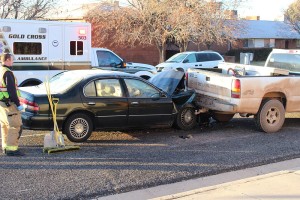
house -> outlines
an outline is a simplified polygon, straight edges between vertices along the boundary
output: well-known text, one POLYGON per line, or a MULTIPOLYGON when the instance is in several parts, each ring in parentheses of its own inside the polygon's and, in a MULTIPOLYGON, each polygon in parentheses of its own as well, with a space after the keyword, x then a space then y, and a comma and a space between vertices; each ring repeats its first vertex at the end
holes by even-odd
MULTIPOLYGON (((282 21, 275 21, 253 20, 237 20, 233 22, 238 26, 242 26, 242 30, 238 31, 234 34, 236 42, 232 43, 228 43, 220 45, 216 44, 212 44, 209 49, 224 54, 231 49, 264 48, 296 49, 300 48, 300 35, 289 23, 282 21)), ((128 60, 139 62, 143 62, 148 63, 154 65, 158 64, 159 56, 155 46, 141 47, 137 47, 130 49, 126 49, 116 48, 115 50, 113 46, 109 47, 128 60)), ((205 45, 197 45, 191 42, 186 50, 191 51, 207 50, 209 48, 205 45)), ((174 45, 168 45, 166 52, 167 58, 178 52, 179 52, 179 48, 174 45)))
MULTIPOLYGON (((300 48, 300 34, 296 31, 293 28, 290 24, 282 21, 269 21, 259 20, 260 16, 256 16, 240 20, 230 20, 236 24, 236 26, 242 26, 242 29, 234 34, 236 42, 232 43, 218 44, 211 44, 208 48, 205 44, 201 45, 197 45, 191 42, 186 50, 190 51, 208 50, 206 49, 214 50, 222 54, 224 54, 231 49, 252 48, 272 48, 293 49, 300 48)), ((109 48, 121 56, 128 61, 146 63, 154 65, 158 64, 159 58, 159 54, 157 48, 154 46, 140 46, 130 47, 122 46, 122 48, 118 45, 111 45, 111 41, 107 41, 102 47, 109 48)), ((89 4, 84 4, 77 8, 71 9, 81 16, 75 19, 73 14, 65 19, 70 21, 83 20, 82 13, 87 11, 90 8, 95 6, 95 4, 87 3, 89 4)), ((167 58, 173 55, 179 51, 178 47, 174 45, 168 45, 166 51, 167 58)), ((237 12, 232 12, 232 19, 237 19, 237 12)), ((119 2, 114 0, 115 6, 119 6, 119 2)), ((61 18, 55 20, 63 20, 61 18)), ((70 12, 69 14, 75 12, 70 12)))
POLYGON ((238 42, 238 45, 231 48, 274 48, 291 49, 300 48, 300 35, 289 23, 281 21, 274 21, 252 20, 240 20, 237 22, 243 25, 243 31, 237 33, 236 38, 238 42))

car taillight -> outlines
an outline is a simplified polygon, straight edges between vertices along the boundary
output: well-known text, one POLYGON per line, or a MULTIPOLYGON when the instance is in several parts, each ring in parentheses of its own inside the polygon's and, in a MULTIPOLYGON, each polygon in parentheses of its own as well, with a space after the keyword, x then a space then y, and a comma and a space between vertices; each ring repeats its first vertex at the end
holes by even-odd
POLYGON ((241 87, 240 80, 238 79, 234 79, 232 82, 231 97, 234 98, 240 98, 241 96, 241 87))
POLYGON ((21 104, 24 104, 26 109, 26 110, 30 111, 34 111, 35 112, 39 111, 39 107, 37 103, 30 101, 26 99, 20 97, 19 99, 21 104))

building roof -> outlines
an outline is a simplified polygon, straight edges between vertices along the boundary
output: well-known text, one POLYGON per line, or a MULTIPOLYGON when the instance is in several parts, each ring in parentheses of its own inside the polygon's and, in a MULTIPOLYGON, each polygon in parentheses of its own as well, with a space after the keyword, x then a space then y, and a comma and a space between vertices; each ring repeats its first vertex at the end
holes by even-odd
POLYGON ((247 38, 256 39, 300 39, 300 33, 299 33, 289 24, 285 22, 281 21, 274 21, 254 20, 238 20, 237 23, 238 23, 242 26, 242 30, 237 31, 236 36, 237 39, 249 39, 247 38))

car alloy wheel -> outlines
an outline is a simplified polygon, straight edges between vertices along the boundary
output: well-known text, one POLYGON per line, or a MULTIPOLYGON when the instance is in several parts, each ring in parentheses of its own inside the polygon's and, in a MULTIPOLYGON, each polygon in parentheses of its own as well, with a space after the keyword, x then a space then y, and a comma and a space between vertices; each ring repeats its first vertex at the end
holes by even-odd
POLYGON ((176 122, 176 127, 177 127, 183 130, 189 130, 195 127, 196 123, 197 123, 196 116, 194 112, 194 108, 192 107, 184 107, 178 112, 176 122))
POLYGON ((87 140, 90 136, 92 132, 93 128, 92 129, 93 126, 91 118, 86 114, 82 113, 76 113, 78 114, 71 115, 67 120, 64 126, 64 132, 67 136, 70 141, 75 142, 83 142, 87 140))

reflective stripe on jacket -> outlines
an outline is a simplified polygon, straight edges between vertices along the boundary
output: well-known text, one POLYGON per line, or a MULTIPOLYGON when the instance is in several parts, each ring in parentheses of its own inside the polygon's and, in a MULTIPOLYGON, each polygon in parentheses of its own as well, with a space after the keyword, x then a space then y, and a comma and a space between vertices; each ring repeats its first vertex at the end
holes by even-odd
MULTIPOLYGON (((9 98, 9 95, 7 91, 7 87, 6 84, 4 80, 4 74, 8 71, 12 71, 6 67, 2 67, 4 66, 0 67, 0 75, 1 79, 0 84, 0 100, 7 99, 9 98)), ((17 81, 15 77, 14 76, 15 80, 15 85, 17 93, 18 98, 19 97, 21 96, 17 86, 17 81)))

